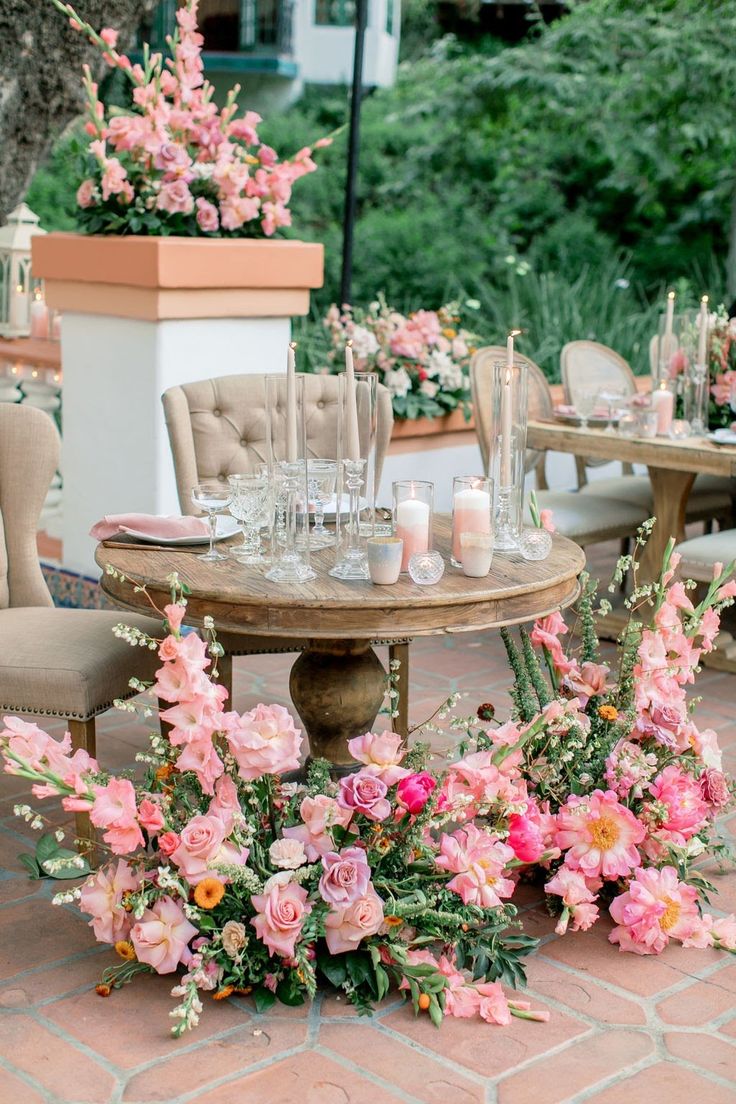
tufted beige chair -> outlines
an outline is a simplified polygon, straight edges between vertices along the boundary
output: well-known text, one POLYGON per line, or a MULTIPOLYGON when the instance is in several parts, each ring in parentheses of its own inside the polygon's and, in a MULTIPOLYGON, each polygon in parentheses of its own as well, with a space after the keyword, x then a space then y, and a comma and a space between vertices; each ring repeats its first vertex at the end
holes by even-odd
MULTIPOLYGON (((544 453, 528 449, 526 460, 526 473, 536 469, 538 489, 537 497, 540 508, 552 510, 554 523, 558 531, 583 546, 593 543, 630 536, 647 517, 646 511, 632 503, 598 495, 584 497, 578 492, 548 490, 544 473, 544 453)), ((491 403, 493 363, 506 357, 505 346, 480 348, 471 360, 470 375, 476 431, 485 472, 489 470, 492 432, 491 403)), ((552 416, 553 404, 548 382, 537 365, 527 357, 516 354, 515 359, 528 367, 528 412, 531 419, 548 419, 552 416)), ((525 515, 529 522, 528 507, 525 515)))
MULTIPOLYGON (((26 714, 66 719, 73 746, 95 754, 95 717, 112 706, 113 699, 130 696, 129 679, 151 679, 159 663, 156 654, 146 649, 133 647, 113 635, 113 627, 122 620, 118 612, 54 608, 35 550, 38 519, 51 480, 59 465, 59 438, 55 425, 46 413, 30 407, 1 403, 0 408, 0 715, 26 714)), ((123 621, 153 635, 161 635, 162 623, 142 616, 126 614, 123 621)), ((77 835, 84 839, 92 839, 87 814, 77 814, 77 835)))
MULTIPOLYGON (((227 479, 228 475, 249 472, 266 460, 265 376, 240 374, 177 386, 165 391, 162 399, 174 464, 180 505, 183 514, 196 513, 191 500, 191 487, 203 479, 227 479)), ((306 433, 309 456, 328 457, 334 453, 338 412, 338 378, 333 375, 306 374, 306 433)), ((263 653, 300 651, 304 644, 297 640, 222 633, 220 640, 225 650, 224 662, 220 662, 221 679, 230 689, 232 656, 263 653)), ((391 398, 386 387, 377 384, 376 457, 375 486, 379 486, 383 463, 391 436, 393 421, 391 398)), ((405 736, 408 728, 408 644, 390 645, 390 656, 401 663, 397 684, 400 694, 396 730, 405 736)), ((361 429, 368 423, 360 418, 361 429)))
MULTIPOLYGON (((604 345, 590 341, 575 341, 564 345, 561 354, 561 374, 566 401, 574 406, 579 389, 616 388, 631 396, 636 392, 635 378, 628 363, 616 352, 604 345)), ((624 474, 588 483, 586 468, 609 462, 576 457, 579 487, 584 494, 605 495, 631 501, 651 513, 653 508, 652 488, 648 476, 635 476, 630 464, 622 464, 624 474)), ((728 478, 711 475, 698 475, 695 480, 686 509, 686 522, 704 521, 709 525, 715 517, 728 524, 732 516, 734 484, 728 478)), ((650 343, 650 359, 657 354, 650 343)), ((658 343, 656 336, 652 341, 658 343)))

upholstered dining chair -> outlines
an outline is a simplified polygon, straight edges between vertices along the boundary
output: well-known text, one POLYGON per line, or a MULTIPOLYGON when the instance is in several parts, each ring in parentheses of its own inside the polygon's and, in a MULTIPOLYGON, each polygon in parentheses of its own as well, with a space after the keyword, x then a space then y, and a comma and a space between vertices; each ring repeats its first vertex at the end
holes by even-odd
MULTIPOLYGON (((155 652, 132 646, 113 635, 113 627, 121 621, 153 635, 161 634, 162 624, 151 618, 113 611, 54 608, 39 563, 36 547, 37 523, 51 479, 58 468, 60 445, 55 425, 45 411, 4 402, 0 406, 0 715, 21 714, 65 719, 74 749, 83 748, 92 756, 96 755, 95 717, 110 708, 114 699, 130 697, 129 679, 151 679, 159 662, 155 652)), ((87 814, 76 814, 76 832, 81 839, 93 839, 87 814)))
MULTIPOLYGON (((576 397, 582 389, 614 388, 628 395, 636 394, 636 383, 632 370, 623 357, 605 345, 591 341, 575 341, 564 345, 561 354, 561 374, 566 402, 576 405, 576 397)), ((609 461, 575 457, 579 488, 585 494, 611 496, 636 503, 650 513, 653 508, 653 497, 650 479, 645 475, 634 475, 630 464, 622 464, 623 475, 587 482, 587 468, 603 465, 609 461)), ((687 522, 704 521, 708 525, 715 519, 727 525, 732 517, 735 486, 728 478, 705 474, 696 477, 686 508, 687 522)), ((650 343, 650 359, 653 353, 650 343)))
MULTIPOLYGON (((223 377, 172 387, 163 394, 162 400, 175 470, 180 506, 183 514, 196 513, 191 500, 191 487, 204 479, 226 480, 229 475, 248 472, 267 460, 266 450, 265 375, 242 374, 223 377)), ((338 376, 306 373, 305 417, 308 454, 312 456, 329 458, 334 454, 338 408, 338 376)), ((220 662, 221 681, 232 689, 232 657, 237 656, 302 650, 304 643, 297 640, 221 633, 219 639, 225 651, 224 662, 220 662)), ((393 426, 393 415, 390 392, 379 383, 377 387, 375 486, 379 486, 381 473, 393 426)), ((397 732, 406 736, 408 727, 408 644, 396 643, 389 646, 390 659, 400 661, 397 688, 399 692, 397 732)), ((361 432, 367 423, 360 418, 361 432)))
MULTIPOLYGON (((537 496, 540 507, 551 510, 557 530, 582 546, 603 541, 629 537, 647 517, 646 511, 633 503, 606 496, 583 496, 577 491, 548 491, 544 471, 545 453, 527 449, 525 469, 527 473, 536 470, 538 488, 537 496)), ((505 347, 492 346, 479 349, 471 360, 470 377, 476 431, 485 472, 489 471, 492 427, 491 420, 491 399, 493 363, 506 357, 505 347)), ((516 360, 526 365, 528 374, 528 412, 531 419, 547 419, 552 417, 553 403, 548 383, 538 366, 528 358, 516 353, 516 360)))

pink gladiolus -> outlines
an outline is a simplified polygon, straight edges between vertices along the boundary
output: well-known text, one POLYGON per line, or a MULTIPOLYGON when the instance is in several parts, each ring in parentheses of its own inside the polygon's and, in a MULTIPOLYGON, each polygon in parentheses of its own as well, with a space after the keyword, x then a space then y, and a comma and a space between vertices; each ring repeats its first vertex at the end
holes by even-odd
POLYGON ((149 964, 159 975, 174 972, 181 961, 186 963, 189 953, 187 944, 197 934, 197 930, 187 919, 180 904, 167 895, 158 899, 151 908, 145 911, 140 921, 134 924, 130 936, 138 961, 149 964))
POLYGON ((376 821, 383 821, 390 815, 391 809, 390 802, 386 799, 387 785, 378 777, 363 770, 340 779, 338 800, 339 804, 355 813, 359 813, 371 820, 376 821))
POLYGON ((213 795, 216 780, 222 776, 224 770, 224 766, 209 736, 190 741, 184 748, 177 761, 177 768, 180 772, 189 771, 195 773, 204 793, 213 795))
POLYGON ((215 795, 210 802, 207 815, 218 817, 223 823, 226 837, 230 835, 236 820, 242 819, 242 812, 235 782, 229 775, 222 775, 215 785, 215 795))
POLYGON ((272 954, 288 957, 293 957, 296 942, 300 935, 305 918, 311 912, 312 906, 307 901, 307 891, 301 886, 290 883, 286 886, 274 885, 268 893, 251 896, 251 902, 257 913, 250 921, 259 937, 272 954))
POLYGON ((277 705, 268 706, 260 704, 240 717, 233 715, 232 725, 226 732, 227 742, 238 764, 240 778, 250 781, 266 774, 280 774, 299 767, 302 740, 300 731, 295 728, 292 717, 284 707, 277 705))
POLYGON ((90 813, 90 819, 95 826, 105 829, 104 840, 110 847, 114 854, 123 855, 133 852, 145 843, 137 821, 136 798, 134 787, 130 780, 112 778, 105 786, 94 785, 95 800, 90 813))
POLYGON ((679 881, 676 870, 669 865, 659 870, 651 867, 639 869, 629 884, 628 891, 615 898, 610 906, 610 913, 617 925, 609 935, 610 943, 618 943, 621 951, 628 951, 642 955, 661 953, 671 938, 685 941, 700 927, 701 921, 697 903, 697 889, 679 881))
POLYGON ((370 733, 348 740, 348 748, 353 758, 366 765, 369 773, 374 774, 389 786, 393 785, 410 773, 399 765, 406 752, 401 735, 391 732, 385 732, 380 734, 370 733))
POLYGON ((357 949, 361 942, 379 931, 384 919, 383 903, 370 882, 366 893, 351 904, 345 908, 334 908, 327 916, 325 923, 325 937, 330 954, 339 954, 357 949))
POLYGON ((139 887, 141 879, 139 874, 133 872, 128 863, 121 859, 116 865, 110 864, 101 868, 86 881, 81 890, 80 909, 92 917, 89 923, 98 941, 111 944, 128 936, 132 922, 129 913, 122 908, 123 895, 127 892, 135 892, 139 887))
POLYGON ((100 30, 100 39, 113 50, 116 46, 118 37, 118 32, 111 28, 107 27, 100 30))
POLYGON ((363 849, 355 847, 344 848, 340 853, 330 852, 322 857, 323 872, 319 884, 319 891, 322 898, 330 905, 344 908, 351 904, 367 892, 371 872, 363 849))
POLYGON ((578 871, 562 866, 553 877, 545 884, 545 892, 561 897, 564 908, 562 916, 556 927, 557 934, 564 934, 567 929, 569 915, 573 917, 573 930, 587 930, 597 919, 599 911, 595 901, 595 893, 602 883, 598 881, 589 881, 578 871))
POLYGON ((138 821, 142 828, 150 835, 156 835, 164 825, 165 821, 160 805, 154 801, 146 798, 140 801, 138 809, 138 821))
POLYGON ((402 806, 412 815, 417 815, 423 810, 429 798, 436 787, 437 783, 433 776, 427 772, 423 771, 403 778, 397 785, 397 801, 402 806))
POLYGON ((76 193, 76 200, 79 207, 88 208, 94 205, 95 201, 96 186, 93 180, 89 179, 85 179, 79 186, 76 193))
POLYGON ((608 666, 591 662, 585 662, 579 668, 576 662, 565 676, 564 682, 579 700, 581 707, 584 709, 591 697, 604 695, 609 687, 607 680, 610 670, 608 666))
POLYGON ((184 616, 186 611, 186 607, 180 604, 171 603, 164 606, 163 611, 167 621, 170 633, 175 634, 179 633, 184 616))
POLYGON ((572 795, 558 813, 555 844, 566 852, 565 863, 574 870, 580 869, 587 878, 614 878, 626 876, 642 862, 636 845, 642 842, 646 834, 644 828, 631 811, 621 804, 613 791, 595 790, 589 797, 583 798, 572 795))

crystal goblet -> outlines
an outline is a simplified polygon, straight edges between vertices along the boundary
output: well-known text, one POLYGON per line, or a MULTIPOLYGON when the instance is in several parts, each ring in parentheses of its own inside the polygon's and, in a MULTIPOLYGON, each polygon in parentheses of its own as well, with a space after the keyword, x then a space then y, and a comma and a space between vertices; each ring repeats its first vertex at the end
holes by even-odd
POLYGON ((266 560, 261 551, 260 532, 263 516, 269 498, 270 490, 268 479, 258 475, 234 475, 229 477, 232 496, 229 508, 231 513, 240 523, 243 534, 243 542, 231 550, 232 557, 245 564, 264 564, 266 560))
POLYGON ((217 515, 223 512, 228 508, 231 498, 231 490, 228 485, 216 480, 200 482, 192 488, 192 503, 207 514, 210 533, 209 549, 201 558, 206 562, 216 562, 228 559, 227 555, 216 550, 214 545, 217 528, 217 515))
POLYGON ((325 508, 333 498, 336 489, 337 467, 336 461, 327 459, 308 459, 307 464, 308 490, 310 503, 314 503, 314 525, 310 537, 312 547, 319 548, 331 546, 335 543, 335 537, 326 529, 324 524, 325 508))

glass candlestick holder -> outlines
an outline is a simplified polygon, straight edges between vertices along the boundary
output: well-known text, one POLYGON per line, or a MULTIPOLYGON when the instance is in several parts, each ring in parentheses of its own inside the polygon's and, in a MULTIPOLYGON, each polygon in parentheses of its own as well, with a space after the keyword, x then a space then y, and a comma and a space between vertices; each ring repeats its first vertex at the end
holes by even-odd
POLYGON ((695 436, 704 436, 707 432, 708 408, 708 370, 706 365, 694 361, 690 367, 684 379, 684 397, 683 410, 684 418, 690 423, 690 435, 695 436))
POLYGON ((291 388, 285 374, 265 376, 266 410, 266 445, 269 476, 276 491, 274 501, 276 518, 273 529, 272 550, 272 564, 265 577, 274 582, 304 582, 316 577, 310 563, 309 530, 309 491, 305 423, 305 376, 294 375, 291 388))
POLYGON ((492 380, 491 471, 496 489, 494 536, 495 552, 502 554, 518 553, 522 528, 522 505, 526 458, 527 416, 527 365, 516 359, 513 364, 499 361, 494 363, 492 380))
POLYGON ((370 579, 366 543, 366 538, 361 532, 360 518, 361 508, 361 492, 365 485, 366 460, 361 458, 356 460, 344 459, 342 463, 343 481, 347 491, 349 503, 347 523, 344 527, 344 533, 342 553, 329 573, 333 577, 350 580, 370 579))

